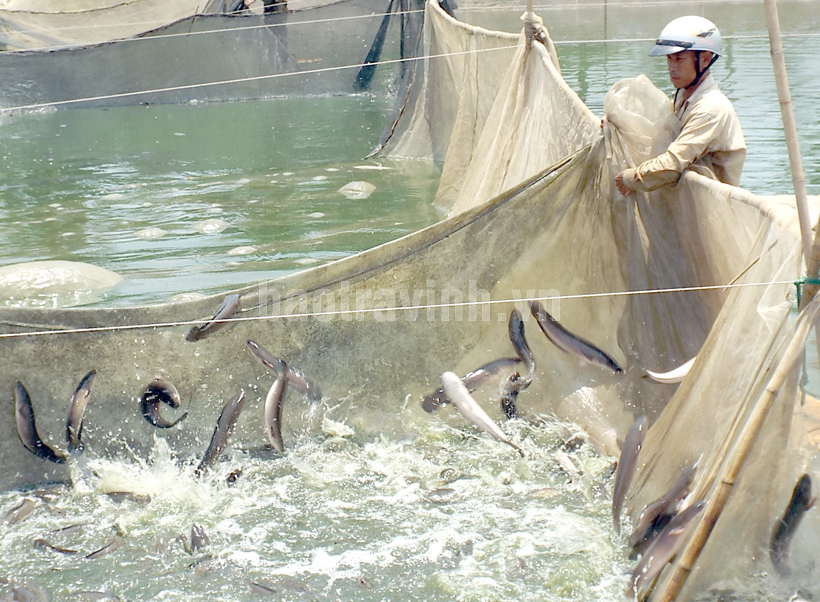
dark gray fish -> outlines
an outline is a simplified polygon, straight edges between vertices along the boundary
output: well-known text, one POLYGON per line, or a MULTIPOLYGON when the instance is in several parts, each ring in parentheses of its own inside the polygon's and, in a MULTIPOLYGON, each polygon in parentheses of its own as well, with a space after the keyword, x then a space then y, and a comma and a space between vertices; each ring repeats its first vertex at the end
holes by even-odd
POLYGON ((616 533, 620 535, 620 521, 621 507, 636 469, 638 456, 645 438, 648 425, 648 420, 645 415, 641 415, 635 420, 628 433, 621 449, 621 455, 618 463, 613 494, 613 522, 616 533))
POLYGON ((237 481, 242 474, 242 468, 237 468, 230 473, 226 479, 227 484, 231 485, 237 481))
POLYGON ((238 311, 240 304, 240 294, 230 294, 225 297, 222 304, 214 316, 208 322, 201 326, 193 326, 185 338, 190 342, 195 342, 207 337, 222 328, 232 317, 238 311))
POLYGON ((56 529, 49 531, 50 534, 61 537, 73 535, 81 533, 90 523, 77 523, 62 528, 56 529))
POLYGON ((78 551, 59 547, 49 542, 43 538, 36 538, 33 543, 34 547, 40 549, 44 550, 51 551, 63 554, 78 554, 78 551))
POLYGON ((123 491, 119 491, 117 492, 107 492, 106 495, 113 501, 118 504, 128 501, 140 504, 149 504, 152 498, 147 494, 138 494, 133 492, 123 491))
POLYGON ((244 391, 240 391, 237 395, 230 400, 224 407, 222 411, 208 447, 199 465, 194 471, 197 476, 201 475, 203 471, 211 466, 219 457, 223 452, 227 446, 228 440, 234 429, 238 418, 243 408, 245 399, 244 391))
POLYGON ((684 469, 681 475, 672 486, 662 497, 647 505, 640 513, 637 524, 628 541, 628 545, 631 549, 630 559, 637 558, 638 554, 643 554, 645 550, 676 513, 681 503, 689 493, 696 473, 697 463, 693 463, 684 469))
POLYGON ((193 554, 206 547, 210 544, 210 540, 203 527, 197 524, 193 524, 191 529, 190 538, 190 542, 189 544, 186 539, 184 546, 187 553, 193 554))
POLYGON ((311 402, 317 403, 322 400, 322 394, 318 386, 304 375, 300 370, 288 365, 282 360, 274 356, 259 344, 249 339, 246 344, 251 353, 267 368, 278 376, 283 375, 287 376, 288 384, 294 387, 301 392, 306 395, 311 402))
POLYGON ((519 357, 524 363, 528 373, 524 378, 528 380, 527 387, 533 379, 536 367, 533 355, 526 340, 524 330, 524 324, 521 314, 516 307, 511 314, 509 324, 509 337, 519 357))
MULTIPOLYGON (((464 376, 462 380, 469 391, 471 393, 489 381, 500 376, 513 369, 517 363, 521 362, 521 358, 502 358, 483 365, 464 376)), ((451 402, 445 394, 442 386, 422 400, 422 407, 426 412, 430 413, 451 402)))
POLYGON ((550 341, 561 350, 578 358, 581 362, 596 364, 617 373, 623 373, 623 369, 610 356, 590 342, 568 331, 548 313, 539 301, 529 301, 532 314, 536 319, 541 329, 550 341))
POLYGON ((120 548, 123 544, 123 539, 116 534, 106 545, 99 549, 90 553, 84 557, 87 559, 96 559, 108 554, 112 553, 120 548))
POLYGON ((96 370, 91 370, 80 382, 71 399, 67 416, 65 438, 67 445, 67 449, 70 454, 76 453, 81 454, 84 450, 84 445, 81 440, 84 413, 91 393, 91 386, 96 376, 96 370))
POLYGON ((183 413, 180 417, 173 421, 169 421, 163 418, 159 410, 161 402, 175 409, 179 408, 181 403, 180 396, 175 386, 171 383, 159 378, 157 378, 148 384, 143 390, 139 398, 142 416, 150 423, 157 428, 171 428, 175 426, 187 417, 187 412, 183 413))
POLYGON ((40 586, 34 583, 25 583, 11 586, 13 602, 50 602, 50 597, 46 591, 40 586))
POLYGON ((281 430, 281 410, 288 383, 288 379, 284 376, 285 370, 283 374, 277 376, 266 397, 264 408, 264 417, 265 431, 270 442, 273 448, 280 453, 284 453, 284 445, 281 430))
POLYGON ((23 498, 20 502, 6 513, 3 520, 4 524, 11 525, 18 524, 30 516, 37 507, 37 503, 33 500, 29 498, 23 498))
POLYGON ((18 436, 24 447, 39 458, 57 463, 65 463, 65 457, 57 453, 42 441, 36 429, 33 409, 29 395, 24 386, 18 381, 15 385, 14 395, 15 399, 15 418, 18 436))
POLYGON ((812 497, 812 484, 809 475, 803 474, 795 487, 789 504, 783 517, 778 523, 773 531, 770 546, 770 557, 775 568, 781 576, 787 576, 791 571, 787 563, 790 542, 801 520, 805 514, 815 503, 816 499, 812 497))
POLYGON ((536 368, 533 355, 527 343, 524 332, 524 324, 519 310, 515 308, 511 314, 509 324, 509 337, 519 357, 525 365, 527 372, 523 375, 516 371, 507 378, 502 388, 500 402, 502 411, 509 419, 518 418, 517 399, 520 392, 530 386, 534 377, 536 368))
POLYGON ((697 524, 696 518, 704 508, 704 502, 698 502, 675 516, 649 547, 632 573, 630 584, 627 595, 636 594, 637 599, 642 599, 645 590, 649 588, 665 567, 677 554, 692 530, 697 524))

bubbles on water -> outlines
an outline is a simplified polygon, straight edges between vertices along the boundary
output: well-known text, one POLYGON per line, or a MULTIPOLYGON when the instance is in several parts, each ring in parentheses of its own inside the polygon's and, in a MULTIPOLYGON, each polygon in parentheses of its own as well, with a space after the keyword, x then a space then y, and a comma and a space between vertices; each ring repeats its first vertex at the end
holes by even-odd
POLYGON ((167 231, 161 228, 157 227, 148 227, 134 232, 134 236, 141 239, 150 240, 161 238, 167 234, 167 231))

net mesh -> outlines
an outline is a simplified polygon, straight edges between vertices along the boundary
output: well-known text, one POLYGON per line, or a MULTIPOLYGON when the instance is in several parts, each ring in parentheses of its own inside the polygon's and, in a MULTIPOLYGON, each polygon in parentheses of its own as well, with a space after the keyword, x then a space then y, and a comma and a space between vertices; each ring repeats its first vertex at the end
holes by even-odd
MULTIPOLYGON (((802 256, 793 198, 760 196, 688 172, 677 186, 624 199, 612 187, 615 173, 656 153, 676 134, 669 100, 644 77, 619 82, 606 98, 607 121, 602 125, 562 82, 553 49, 459 23, 430 3, 425 16, 426 63, 415 74, 398 120, 390 125, 382 153, 445 162, 437 202, 450 213, 446 219, 414 234, 343 260, 242 290, 239 320, 195 344, 185 340, 191 322, 209 318, 221 303, 221 297, 148 307, 56 310, 0 309, 3 332, 21 335, 0 339, 4 364, 0 388, 9 392, 17 379, 29 388, 40 424, 60 424, 73 388, 90 368, 97 369, 87 446, 112 453, 149 444, 148 427, 135 410, 139 388, 159 375, 175 383, 190 406, 186 427, 167 435, 177 449, 196 449, 209 436, 220 407, 241 388, 258 400, 243 412, 235 437, 241 445, 259 445, 263 370, 244 348, 250 338, 316 379, 329 403, 365 432, 411 434, 415 420, 426 420, 418 401, 437 387, 446 369, 462 374, 513 352, 507 330, 511 310, 520 309, 537 366, 535 380, 517 399, 524 416, 553 415, 579 423, 604 453, 614 454, 636 415, 647 414, 651 424, 627 502, 627 513, 634 519, 643 507, 666 491, 689 463, 699 462, 693 498, 708 499, 719 484, 718 475, 754 402, 759 399, 792 334, 793 280, 801 276, 802 256), (580 363, 542 337, 523 300, 537 297, 565 327, 597 345, 626 369, 622 376, 580 363), (645 370, 667 371, 696 356, 694 367, 678 387, 644 379, 645 370), (395 410, 407 405, 418 408, 410 421, 395 410), (475 53, 449 56, 468 48, 475 53)), ((810 456, 797 404, 797 379, 792 377, 778 396, 733 494, 679 599, 714 598, 716 589, 749 587, 743 577, 772 571, 766 553, 769 536, 810 456)), ((0 423, 1 486, 10 487, 59 477, 63 468, 49 467, 21 450, 10 420, 0 423)), ((477 392, 480 401, 499 419, 497 387, 477 392)), ((811 582, 814 564, 783 587, 811 582)))

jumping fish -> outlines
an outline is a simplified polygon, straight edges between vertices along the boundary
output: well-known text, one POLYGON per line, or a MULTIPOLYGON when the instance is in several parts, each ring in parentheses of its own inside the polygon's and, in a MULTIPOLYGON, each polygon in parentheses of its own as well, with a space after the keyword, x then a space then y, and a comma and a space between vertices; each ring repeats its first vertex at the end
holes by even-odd
POLYGON ((442 384, 447 398, 454 404, 461 414, 471 422, 489 433, 497 439, 511 446, 523 457, 524 451, 513 443, 490 417, 483 410, 471 395, 468 388, 456 374, 448 371, 442 374, 442 384))
POLYGON ((693 463, 686 467, 680 476, 672 486, 662 497, 646 506, 641 512, 636 526, 629 538, 628 545, 631 549, 630 559, 635 559, 639 554, 643 554, 654 539, 671 520, 678 510, 681 503, 689 493, 696 473, 697 463, 693 463))
POLYGON ((535 360, 524 335, 524 324, 519 311, 516 307, 511 313, 509 324, 509 337, 520 359, 525 365, 527 372, 523 375, 516 371, 508 377, 502 388, 501 399, 501 409, 509 419, 518 417, 517 404, 517 397, 520 392, 530 386, 535 374, 535 360))
POLYGON ((322 400, 322 394, 319 388, 299 370, 293 367, 288 365, 282 360, 274 356, 259 344, 249 339, 246 344, 251 353, 267 368, 278 376, 283 375, 287 375, 288 384, 296 388, 308 397, 310 401, 317 403, 322 400))
POLYGON ((620 535, 620 521, 621 507, 636 469, 638 456, 645 438, 648 425, 648 420, 645 415, 641 415, 634 422, 629 431, 623 444, 617 469, 613 494, 613 522, 616 533, 620 535))
POLYGON ((96 375, 96 370, 91 370, 80 382, 72 397, 67 415, 65 437, 68 452, 72 454, 76 453, 81 454, 84 450, 84 445, 81 440, 84 413, 91 393, 91 387, 96 375))
POLYGON ((240 305, 240 294, 229 294, 225 298, 222 304, 214 316, 208 322, 201 326, 193 326, 185 338, 188 342, 194 342, 211 335, 225 325, 238 310, 240 305))
POLYGON ((607 354, 590 342, 569 332, 546 311, 539 301, 530 301, 529 304, 532 314, 536 319, 541 329, 550 341, 561 350, 576 357, 583 363, 590 363, 599 365, 616 373, 623 373, 623 369, 607 354))
POLYGON ((183 413, 180 417, 173 421, 167 421, 161 414, 159 410, 160 403, 164 403, 174 409, 179 408, 181 403, 179 393, 174 385, 162 379, 156 378, 144 388, 139 398, 142 416, 150 423, 157 428, 172 428, 187 417, 187 412, 183 413))
POLYGON ((778 573, 783 576, 790 574, 790 569, 787 563, 790 542, 801 520, 805 514, 816 502, 816 498, 812 498, 812 484, 809 475, 804 474, 799 480, 795 487, 790 501, 784 516, 777 524, 773 531, 770 546, 770 557, 778 573))
POLYGON ((18 381, 15 385, 14 395, 15 399, 15 418, 19 440, 32 453, 42 459, 57 463, 64 463, 66 458, 58 454, 44 443, 37 432, 31 400, 24 386, 18 381))
POLYGON ((210 540, 203 527, 195 523, 192 526, 190 536, 190 545, 186 541, 185 548, 189 554, 194 554, 200 550, 205 548, 210 544, 210 540))
POLYGON ((197 476, 201 475, 203 471, 211 466, 219 457, 227 446, 228 440, 234 429, 238 418, 242 410, 245 400, 244 391, 240 391, 237 395, 230 400, 224 407, 222 411, 208 447, 200 463, 194 471, 197 476))
POLYGON ((666 373, 659 373, 648 370, 645 370, 646 374, 642 378, 648 378, 656 382, 663 384, 677 384, 682 382, 683 378, 688 374, 697 358, 695 357, 678 367, 666 373))
POLYGON ((273 448, 280 453, 284 453, 284 445, 281 430, 281 413, 282 405, 287 387, 288 379, 284 374, 286 367, 282 374, 277 376, 266 397, 264 408, 264 421, 266 434, 273 448))
POLYGON ((630 581, 630 586, 627 591, 627 595, 636 594, 638 599, 642 599, 644 590, 648 589, 664 568, 676 555, 697 523, 695 519, 703 509, 705 503, 699 502, 684 510, 673 518, 667 526, 658 536, 642 557, 632 574, 630 581))
MULTIPOLYGON (((502 358, 483 365, 464 376, 462 381, 471 393, 493 378, 496 378, 514 368, 516 364, 522 361, 520 358, 502 358)), ((444 392, 444 388, 441 387, 433 393, 425 397, 422 402, 422 407, 426 412, 431 413, 449 402, 444 392)))

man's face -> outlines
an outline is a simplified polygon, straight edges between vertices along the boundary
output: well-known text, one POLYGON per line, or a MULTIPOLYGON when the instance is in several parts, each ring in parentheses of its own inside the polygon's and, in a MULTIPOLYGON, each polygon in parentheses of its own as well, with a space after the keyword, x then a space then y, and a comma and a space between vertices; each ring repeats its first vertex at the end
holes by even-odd
POLYGON ((697 75, 696 64, 696 53, 691 50, 687 50, 667 55, 667 64, 671 82, 676 89, 684 88, 692 83, 695 79, 697 75))

